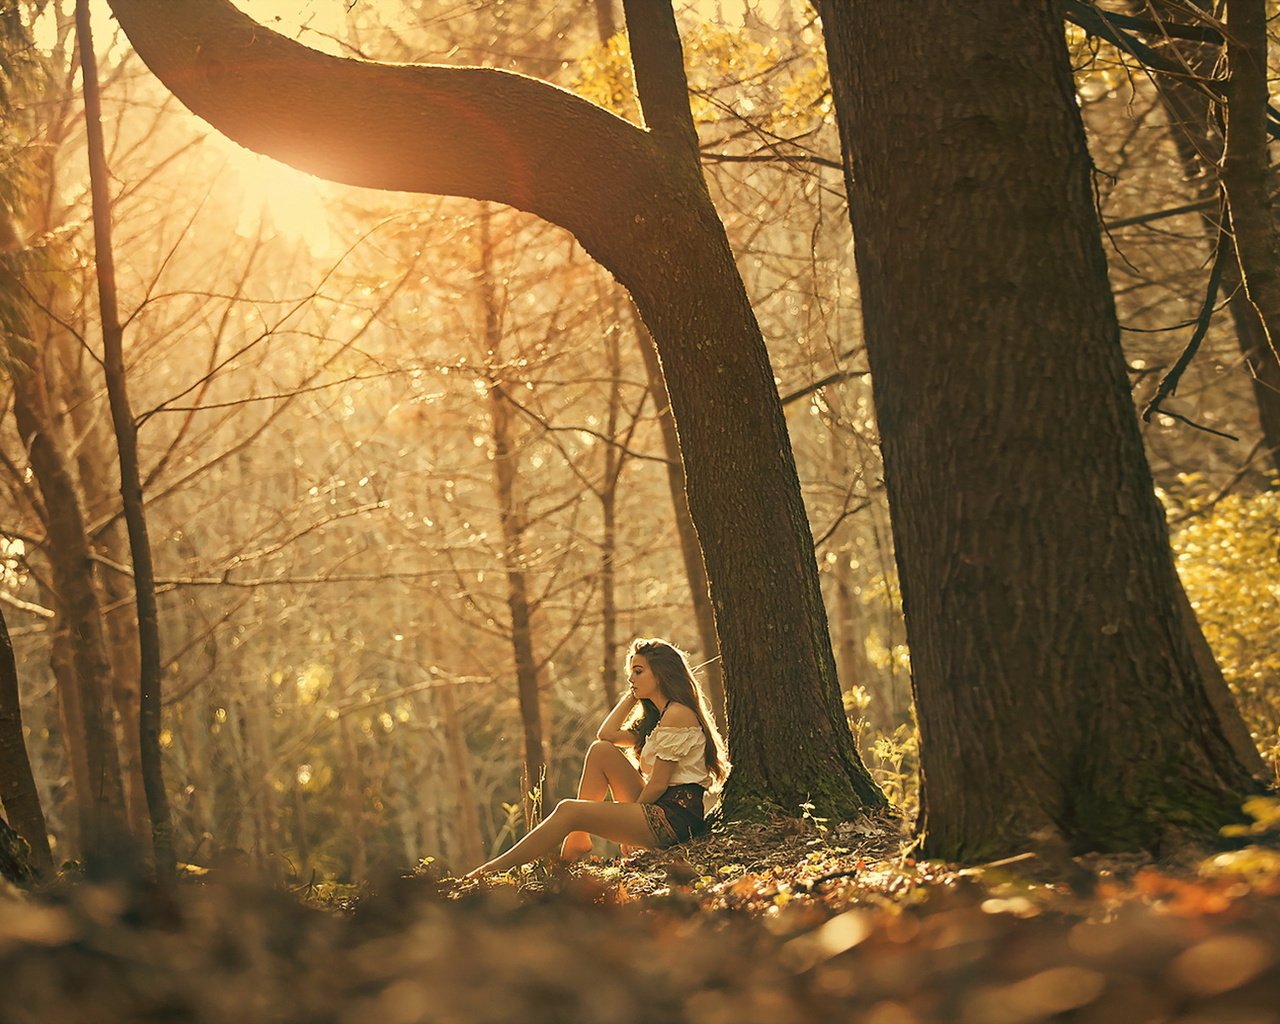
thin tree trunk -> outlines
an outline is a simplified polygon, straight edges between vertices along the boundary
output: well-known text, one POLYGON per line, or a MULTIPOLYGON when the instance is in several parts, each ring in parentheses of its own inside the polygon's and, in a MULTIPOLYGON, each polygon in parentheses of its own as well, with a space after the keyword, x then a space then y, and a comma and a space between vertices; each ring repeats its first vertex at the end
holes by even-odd
MULTIPOLYGON (((54 622, 50 640, 49 664, 57 690, 58 710, 63 753, 71 780, 71 805, 77 812, 73 817, 73 842, 62 842, 63 850, 85 850, 87 838, 82 834, 79 810, 90 797, 92 789, 85 731, 85 717, 81 699, 81 688, 74 663, 73 638, 61 614, 54 622)), ((56 608, 61 608, 56 593, 51 593, 49 603, 56 608)))
POLYGON ((473 866, 484 861, 481 835, 469 753, 459 716, 452 684, 446 681, 436 692, 442 714, 450 776, 453 780, 457 814, 454 822, 458 841, 458 851, 465 864, 473 866))
MULTIPOLYGON (((611 444, 604 444, 602 448, 603 463, 601 488, 599 493, 602 521, 600 577, 601 588, 602 652, 600 669, 603 701, 607 708, 612 708, 618 701, 616 653, 617 649, 616 578, 615 567, 617 531, 616 520, 618 486, 626 455, 611 444)), ((619 422, 621 362, 617 330, 612 330, 606 339, 610 379, 609 402, 604 433, 607 438, 615 441, 619 422)))
POLYGON ((245 702, 242 711, 247 738, 246 783, 254 808, 256 827, 254 858, 257 867, 269 878, 277 880, 282 876, 278 835, 278 804, 275 786, 275 762, 270 733, 273 714, 271 698, 268 693, 261 707, 245 702))
MULTIPOLYGON (((1257 307, 1242 284, 1240 255, 1233 236, 1232 243, 1237 258, 1224 263, 1220 293, 1230 297, 1229 304, 1237 341, 1248 370, 1264 442, 1272 468, 1280 473, 1280 365, 1257 307)), ((1170 123, 1170 129, 1188 182, 1197 182, 1198 198, 1211 199, 1220 184, 1229 185, 1223 166, 1224 139, 1213 116, 1213 102, 1206 93, 1182 77, 1158 74, 1153 78, 1170 123)), ((1235 163, 1229 186, 1236 199, 1229 204, 1232 222, 1240 221, 1247 237, 1260 237, 1262 246, 1275 218, 1269 200, 1262 207, 1252 202, 1251 179, 1240 180, 1235 163), (1262 223, 1254 227, 1253 218, 1261 218, 1262 223)), ((1150 44, 1198 77, 1209 78, 1221 58, 1221 48, 1171 36, 1152 36, 1150 44)), ((1144 0, 1133 3, 1134 14, 1146 14, 1148 5, 1162 20, 1177 21, 1182 6, 1165 0, 1144 0)), ((1202 219, 1207 239, 1215 245, 1220 231, 1215 217, 1207 214, 1202 219)), ((1256 86, 1252 114, 1248 112, 1249 96, 1236 109, 1236 118, 1267 116, 1256 108, 1256 86)), ((1251 158, 1263 160, 1262 173, 1266 175, 1267 148, 1265 142, 1260 149, 1254 144, 1251 158)), ((1234 157, 1244 162, 1247 131, 1234 157)), ((1209 9, 1204 0, 1193 0, 1199 8, 1209 9)))
POLYGON ((295 771, 291 771, 290 785, 292 798, 291 830, 293 835, 293 843, 298 863, 294 864, 295 875, 300 881, 308 878, 311 858, 309 844, 305 794, 295 771))
POLYGON ((618 31, 614 5, 614 0, 595 0, 595 7, 598 32, 601 42, 606 42, 615 35, 618 31))
POLYGON ((619 670, 615 660, 618 654, 615 563, 617 544, 616 518, 617 488, 615 482, 607 485, 601 496, 602 526, 601 553, 601 610, 602 622, 601 641, 602 645, 600 673, 603 701, 608 708, 612 708, 618 701, 617 679, 619 670))
POLYGON ((175 869, 171 818, 163 781, 160 735, 162 725, 160 644, 154 572, 143 501, 137 449, 137 426, 130 406, 123 352, 123 332, 118 312, 111 233, 111 203, 101 121, 101 104, 90 20, 89 0, 76 0, 77 41, 84 82, 86 126, 93 213, 96 267, 104 349, 104 366, 110 407, 119 451, 122 499, 132 558, 140 656, 140 706, 139 729, 141 767, 150 815, 157 876, 170 879, 175 869))
POLYGON ((1177 579, 1133 408, 1094 204, 1088 158, 1057 6, 1006 1, 973 5, 923 0, 905 14, 882 5, 820 2, 844 151, 868 349, 872 369, 921 734, 922 834, 930 855, 969 860, 1020 851, 1040 836, 1060 834, 1075 848, 1151 848, 1174 826, 1214 829, 1239 815, 1239 798, 1253 786, 1211 708, 1178 608, 1177 579))
POLYGON ((184 746, 188 754, 188 764, 185 774, 190 790, 188 814, 192 851, 185 856, 197 863, 207 864, 213 851, 213 842, 226 842, 228 838, 216 821, 217 807, 217 783, 214 777, 211 752, 212 743, 211 728, 215 722, 208 705, 202 698, 173 711, 179 715, 184 726, 185 739, 184 746))
POLYGON ((354 883, 366 877, 368 872, 368 856, 364 825, 363 773, 354 734, 346 717, 339 717, 339 732, 344 761, 344 791, 348 823, 347 828, 352 848, 352 856, 349 872, 349 879, 354 883))
POLYGON ((41 359, 30 372, 15 377, 14 412, 46 510, 47 552, 59 615, 58 628, 66 630, 73 687, 63 695, 68 712, 79 717, 67 738, 72 742, 82 738, 87 775, 84 789, 76 793, 82 855, 91 860, 110 856, 124 837, 123 794, 117 748, 108 712, 111 675, 102 634, 101 608, 95 582, 94 564, 85 528, 80 497, 61 448, 54 439, 42 388, 41 359))
POLYGON ((0 609, 0 803, 13 826, 29 845, 31 862, 37 873, 49 877, 52 873, 53 865, 44 815, 27 751, 23 729, 17 668, 11 641, 3 613, 0 609))
MULTIPOLYGON (((1204 91, 1182 77, 1158 74, 1154 78, 1188 182, 1199 182, 1198 198, 1211 199, 1218 190, 1222 168, 1223 138, 1213 121, 1211 100, 1204 91)), ((1280 362, 1272 352, 1257 309, 1242 286, 1238 251, 1235 259, 1224 260, 1220 293, 1230 296, 1229 305, 1238 344, 1248 368, 1263 437, 1273 466, 1280 470, 1280 362)), ((1178 604, 1209 700, 1218 713, 1223 730, 1242 762, 1256 778, 1265 775, 1265 767, 1191 605, 1179 579, 1178 604)), ((1166 35, 1152 38, 1152 45, 1197 76, 1210 77, 1220 56, 1218 48, 1166 35)), ((1152 13, 1163 19, 1175 20, 1179 6, 1163 0, 1145 0, 1132 6, 1134 15, 1152 13)), ((1221 227, 1214 216, 1206 213, 1201 219, 1209 245, 1217 245, 1221 227)), ((1270 210, 1262 211, 1270 221, 1270 210)))
MULTIPOLYGON (((150 823, 141 768, 139 732, 139 651, 133 593, 129 577, 108 569, 100 575, 104 641, 111 668, 111 694, 120 735, 118 739, 127 818, 131 834, 141 836, 148 834, 150 823)), ((62 375, 65 399, 75 436, 80 438, 76 453, 76 466, 87 522, 102 520, 104 513, 111 512, 120 492, 104 479, 102 460, 115 442, 99 415, 91 392, 63 346, 62 375)), ((128 562, 127 537, 119 520, 113 518, 91 540, 92 547, 118 564, 128 562)))
POLYGON ((544 801, 550 788, 545 750, 537 660, 534 653, 532 615, 525 573, 524 533, 527 529, 524 510, 518 496, 518 453, 516 449, 514 424, 515 412, 503 389, 501 324, 493 272, 493 249, 490 231, 491 212, 486 208, 479 217, 480 239, 480 263, 478 280, 484 323, 484 343, 490 363, 489 396, 494 477, 504 544, 504 558, 512 645, 524 739, 522 800, 527 825, 533 822, 534 812, 530 792, 540 786, 544 801))
POLYGON ((1267 337, 1268 354, 1273 361, 1280 358, 1280 244, 1267 185, 1268 154, 1267 109, 1269 94, 1267 75, 1267 17, 1265 0, 1227 0, 1226 56, 1229 73, 1225 114, 1226 136, 1222 164, 1222 178, 1245 292, 1256 310, 1267 337))

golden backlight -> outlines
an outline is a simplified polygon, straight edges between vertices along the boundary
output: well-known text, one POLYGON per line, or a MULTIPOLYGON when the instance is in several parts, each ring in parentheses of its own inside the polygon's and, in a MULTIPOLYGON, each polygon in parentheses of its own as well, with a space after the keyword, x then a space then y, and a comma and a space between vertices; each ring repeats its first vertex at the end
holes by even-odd
POLYGON ((246 237, 255 236, 260 230, 303 242, 314 255, 327 254, 335 244, 321 183, 311 175, 245 149, 217 135, 209 140, 210 147, 226 160, 227 171, 235 178, 240 195, 240 211, 236 226, 237 233, 246 237))

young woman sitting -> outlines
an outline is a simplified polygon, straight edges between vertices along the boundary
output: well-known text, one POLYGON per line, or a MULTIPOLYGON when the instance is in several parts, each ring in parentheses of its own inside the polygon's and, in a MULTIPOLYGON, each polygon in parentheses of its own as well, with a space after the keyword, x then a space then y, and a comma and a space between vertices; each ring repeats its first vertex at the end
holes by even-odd
POLYGON ((602 723, 586 757, 576 800, 562 800, 550 815, 507 852, 473 870, 467 877, 510 869, 560 849, 562 859, 573 861, 591 852, 593 835, 628 846, 664 848, 704 832, 708 791, 717 790, 730 768, 722 741, 684 654, 662 639, 636 639, 630 646, 626 661, 630 687, 602 723), (623 752, 625 746, 638 750, 638 770, 623 752))

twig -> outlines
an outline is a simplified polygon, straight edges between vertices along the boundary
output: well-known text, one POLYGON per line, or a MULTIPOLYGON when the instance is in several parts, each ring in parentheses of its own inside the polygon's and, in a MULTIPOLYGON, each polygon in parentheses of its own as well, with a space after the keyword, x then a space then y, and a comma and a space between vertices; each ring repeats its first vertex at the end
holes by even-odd
POLYGON ((785 406, 824 388, 833 384, 842 383, 848 380, 867 376, 870 372, 866 370, 858 370, 854 371, 837 371, 781 397, 781 404, 785 406))
POLYGON ((1177 413, 1161 408, 1161 402, 1174 394, 1183 374, 1192 361, 1206 334, 1211 323, 1226 259, 1230 258, 1232 251, 1225 223, 1225 210, 1220 209, 1219 229, 1211 271, 1204 301, 1194 330, 1186 346, 1176 362, 1161 380, 1153 397, 1142 411, 1143 422, 1150 422, 1152 416, 1157 412, 1172 416, 1198 429, 1234 440, 1239 440, 1232 435, 1198 424, 1177 413))
POLYGON ((0 601, 16 609, 44 619, 51 619, 55 618, 55 612, 38 604, 25 601, 16 597, 0 588, 0 601))

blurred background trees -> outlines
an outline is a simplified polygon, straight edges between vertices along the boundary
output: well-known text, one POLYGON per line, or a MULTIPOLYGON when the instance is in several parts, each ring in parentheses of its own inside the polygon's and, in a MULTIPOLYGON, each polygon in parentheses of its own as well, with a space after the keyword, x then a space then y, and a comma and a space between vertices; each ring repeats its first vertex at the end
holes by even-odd
MULTIPOLYGON (((668 635, 703 662, 717 657, 698 621, 669 480, 670 450, 630 300, 565 232, 508 209, 331 186, 239 150, 187 113, 152 79, 106 17, 95 17, 125 355, 156 574, 165 700, 160 738, 179 860, 246 859, 278 875, 351 877, 430 856, 470 864, 522 827, 530 788, 522 775, 536 745, 551 783, 542 800, 563 796, 621 670, 616 652, 634 634, 668 635)), ((6 4, 4 153, 0 469, 0 592, 16 655, 26 741, 57 861, 82 854, 91 813, 115 813, 143 836, 148 822, 138 754, 137 622, 100 344, 82 97, 69 0, 6 4)), ((807 2, 677 3, 704 166, 768 345, 803 486, 846 705, 871 772, 905 811, 914 810, 914 742, 909 678, 834 120, 819 29, 807 2)), ((1142 427, 1148 455, 1169 508, 1186 589, 1259 744, 1275 766, 1277 741, 1272 452, 1259 423, 1256 379, 1231 317, 1217 316, 1174 397, 1142 427)), ((1116 47, 1070 27, 1077 91, 1087 124, 1134 401, 1143 407, 1179 354, 1204 298, 1212 245, 1201 217, 1205 186, 1164 96, 1116 47)), ((483 64, 534 73, 635 117, 624 35, 601 41, 601 5, 362 3, 244 0, 245 11, 314 47, 380 59, 483 64)))

